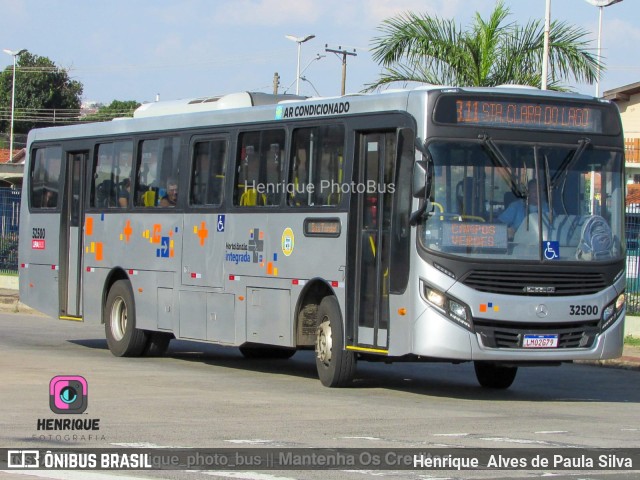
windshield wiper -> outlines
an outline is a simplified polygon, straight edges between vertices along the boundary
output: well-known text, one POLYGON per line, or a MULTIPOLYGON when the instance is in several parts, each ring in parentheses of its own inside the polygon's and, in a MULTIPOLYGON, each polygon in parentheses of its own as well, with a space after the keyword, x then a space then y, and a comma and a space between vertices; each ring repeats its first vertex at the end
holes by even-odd
MULTIPOLYGON (((553 188, 551 184, 549 164, 548 160, 547 155, 544 155, 544 170, 546 186, 546 190, 547 200, 551 206, 553 202, 552 196, 553 188)), ((553 208, 549 208, 548 216, 550 224, 553 224, 553 208)), ((534 154, 537 158, 538 152, 537 146, 534 151, 534 154)))
POLYGON ((554 189, 558 183, 562 175, 566 176, 570 170, 580 158, 588 146, 590 145, 591 141, 589 138, 584 138, 578 141, 578 147, 574 151, 572 156, 566 158, 557 170, 551 180, 551 188, 554 189))
POLYGON ((501 167, 501 170, 497 170, 510 187, 512 192, 518 197, 523 198, 529 193, 521 189, 513 172, 513 169, 510 163, 496 144, 487 134, 478 135, 478 138, 481 142, 483 147, 497 166, 501 167))

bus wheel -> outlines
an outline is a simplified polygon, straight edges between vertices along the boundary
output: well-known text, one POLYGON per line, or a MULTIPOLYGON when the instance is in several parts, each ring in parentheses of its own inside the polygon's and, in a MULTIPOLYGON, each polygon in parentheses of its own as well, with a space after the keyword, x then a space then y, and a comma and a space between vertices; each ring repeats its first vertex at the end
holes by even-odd
POLYGON ((321 383, 328 387, 341 387, 350 384, 355 374, 356 366, 356 358, 354 353, 343 349, 344 341, 342 319, 339 305, 335 296, 327 296, 322 299, 317 312, 319 323, 315 347, 316 357, 316 366, 321 383))
POLYGON ((170 341, 175 338, 173 334, 167 332, 147 331, 148 340, 142 355, 152 357, 161 356, 165 354, 168 348, 170 341))
POLYGON ((248 359, 289 359, 296 353, 296 349, 290 348, 256 346, 248 345, 244 345, 238 348, 243 356, 248 359))
POLYGON ((478 381, 482 387, 497 389, 507 389, 512 385, 517 373, 517 367, 513 367, 498 365, 491 363, 475 361, 474 364, 476 376, 478 381))
POLYGON ((130 283, 125 280, 117 280, 110 289, 106 302, 105 309, 105 331, 108 346, 113 355, 121 357, 126 356, 139 356, 145 348, 148 340, 146 332, 137 328, 136 327, 135 311, 132 291, 130 283))

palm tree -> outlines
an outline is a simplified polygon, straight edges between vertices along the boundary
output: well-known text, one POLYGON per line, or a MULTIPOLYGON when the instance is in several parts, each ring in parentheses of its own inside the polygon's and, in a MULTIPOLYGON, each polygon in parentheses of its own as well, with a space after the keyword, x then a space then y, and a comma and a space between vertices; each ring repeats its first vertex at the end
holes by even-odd
MULTIPOLYGON (((383 21, 379 29, 383 34, 372 41, 373 58, 385 68, 377 81, 367 86, 366 90, 373 90, 395 82, 413 82, 457 86, 495 86, 503 84, 520 84, 540 87, 544 37, 544 23, 534 19, 523 26, 505 22, 511 11, 500 0, 486 22, 477 12, 469 31, 464 31, 451 20, 442 19, 424 14, 406 13, 383 21)), ((572 78, 581 83, 594 83, 599 62, 597 56, 589 52, 588 31, 562 22, 553 21, 550 28, 548 89, 557 90, 570 90, 559 82, 572 78)))

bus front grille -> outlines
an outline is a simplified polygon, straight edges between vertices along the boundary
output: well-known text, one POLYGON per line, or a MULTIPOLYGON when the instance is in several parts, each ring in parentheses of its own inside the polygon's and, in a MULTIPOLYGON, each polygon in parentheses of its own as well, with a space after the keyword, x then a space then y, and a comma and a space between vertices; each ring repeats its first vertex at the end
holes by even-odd
POLYGON ((551 272, 517 271, 473 270, 461 279, 462 284, 479 291, 491 293, 511 295, 546 296, 590 295, 606 288, 607 284, 605 277, 601 273, 585 272, 565 272, 555 271, 551 272))
POLYGON ((475 329, 484 347, 491 348, 522 348, 523 337, 527 334, 535 334, 558 335, 558 349, 573 348, 591 348, 599 331, 599 320, 593 320, 576 323, 524 323, 502 322, 480 319, 474 319, 475 329))

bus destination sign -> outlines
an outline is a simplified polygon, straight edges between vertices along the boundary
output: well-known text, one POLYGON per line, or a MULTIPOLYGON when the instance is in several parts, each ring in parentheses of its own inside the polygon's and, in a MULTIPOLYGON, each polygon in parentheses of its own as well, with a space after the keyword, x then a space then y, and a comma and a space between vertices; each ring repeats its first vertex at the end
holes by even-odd
POLYGON ((507 226, 503 224, 471 223, 467 222, 444 222, 442 225, 443 229, 442 246, 449 248, 477 248, 493 250, 506 250, 508 245, 507 238, 507 226))
POLYGON ((600 107, 583 103, 574 103, 554 101, 535 100, 531 101, 521 98, 465 96, 442 98, 437 107, 435 120, 443 123, 461 125, 527 129, 582 132, 587 133, 603 133, 603 112, 600 107))
POLYGON ((533 103, 486 100, 482 101, 476 100, 456 100, 456 119, 458 124, 466 124, 496 126, 507 126, 527 128, 538 128, 592 132, 596 131, 594 121, 599 111, 589 107, 583 106, 557 105, 546 105, 533 103))

